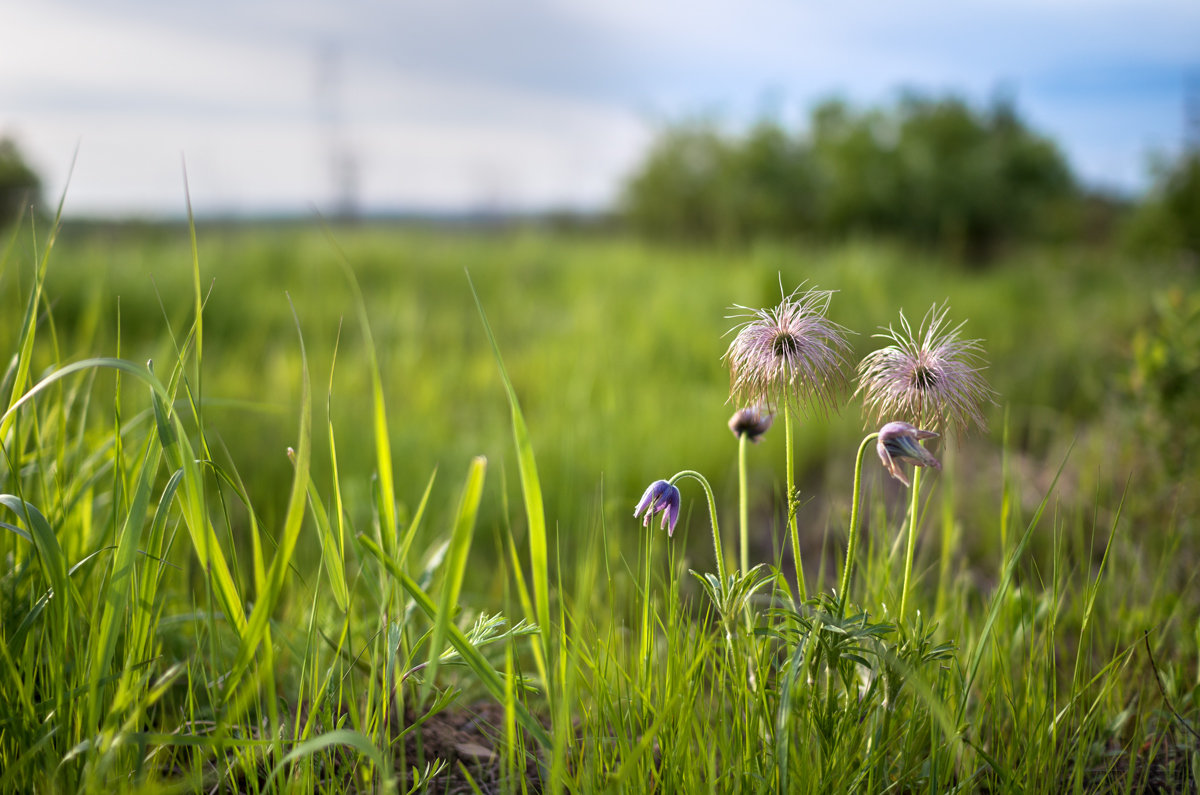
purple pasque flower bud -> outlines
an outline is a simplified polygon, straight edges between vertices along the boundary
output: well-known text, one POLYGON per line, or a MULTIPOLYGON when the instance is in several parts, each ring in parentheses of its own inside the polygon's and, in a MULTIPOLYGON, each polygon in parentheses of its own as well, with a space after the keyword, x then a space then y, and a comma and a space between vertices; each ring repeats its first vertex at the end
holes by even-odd
POLYGON ((759 405, 740 409, 730 419, 728 425, 732 433, 737 437, 746 436, 748 440, 754 443, 758 443, 763 435, 770 429, 775 415, 766 406, 759 405))
POLYGON ((643 523, 644 527, 649 527, 653 516, 659 513, 663 513, 661 527, 667 529, 668 537, 672 536, 678 520, 681 502, 681 496, 678 488, 664 480, 657 480, 646 489, 633 514, 636 519, 645 512, 643 523))
POLYGON ((907 487, 911 485, 899 464, 907 461, 915 466, 930 466, 940 470, 942 463, 920 444, 920 440, 938 437, 938 433, 919 429, 907 422, 890 422, 880 429, 877 444, 877 452, 883 464, 892 476, 903 483, 907 487))

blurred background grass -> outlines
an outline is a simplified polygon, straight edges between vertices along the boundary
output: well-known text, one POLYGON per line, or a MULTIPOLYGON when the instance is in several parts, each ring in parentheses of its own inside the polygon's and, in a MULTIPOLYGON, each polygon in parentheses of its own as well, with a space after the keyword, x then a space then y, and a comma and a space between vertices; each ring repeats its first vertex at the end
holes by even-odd
MULTIPOLYGON (((268 531, 282 517, 292 472, 284 450, 293 442, 301 373, 299 347, 288 299, 294 302, 308 352, 317 409, 318 451, 324 450, 326 386, 351 519, 361 530, 368 520, 372 455, 368 369, 339 248, 362 285, 385 383, 399 500, 413 509, 434 469, 444 474, 434 491, 431 528, 444 527, 457 499, 456 486, 472 455, 485 454, 505 475, 490 482, 481 513, 484 527, 501 528, 519 499, 507 404, 467 283, 468 270, 489 315, 531 429, 547 500, 547 515, 568 561, 577 535, 603 516, 615 545, 633 539, 640 528, 627 516, 646 483, 687 467, 705 472, 718 490, 718 503, 732 522, 736 503, 736 441, 729 431, 728 374, 721 361, 736 305, 770 306, 799 283, 836 290, 829 316, 852 331, 853 362, 882 343, 871 335, 904 314, 916 324, 934 302, 950 301, 952 322, 966 320, 965 337, 982 339, 997 403, 986 410, 990 428, 956 444, 962 560, 992 569, 999 554, 996 520, 1005 435, 1011 448, 1010 466, 1027 501, 1038 502, 1070 449, 1070 459, 1056 498, 1073 511, 1114 511, 1128 476, 1137 497, 1126 509, 1142 544, 1171 523, 1194 545, 1195 467, 1195 371, 1169 367, 1195 354, 1198 290, 1195 268, 1186 259, 1128 255, 1110 247, 1039 245, 1015 250, 985 269, 865 237, 837 244, 766 242, 745 246, 651 242, 618 234, 565 233, 534 224, 455 230, 362 223, 323 230, 315 224, 201 225, 197 232, 205 302, 203 395, 208 432, 235 464, 268 531)), ((115 354, 137 361, 168 356, 169 339, 182 340, 190 321, 191 255, 186 226, 68 225, 54 246, 46 284, 59 350, 42 350, 40 365, 115 354)), ((841 546, 854 452, 866 428, 858 401, 849 401, 838 416, 805 416, 797 433, 797 465, 809 566, 841 546)), ((783 444, 779 428, 750 455, 756 558, 768 560, 781 541, 783 444)), ((5 311, 18 313, 29 268, 11 266, 5 274, 5 311)), ((313 468, 319 484, 329 475, 327 454, 317 452, 313 468)), ((35 262, 34 244, 22 236, 15 245, 26 249, 16 261, 35 262)), ((696 532, 696 555, 705 555, 703 532, 696 532)), ((315 540, 304 553, 315 563, 315 540)), ((495 554, 485 543, 475 555, 495 554)))

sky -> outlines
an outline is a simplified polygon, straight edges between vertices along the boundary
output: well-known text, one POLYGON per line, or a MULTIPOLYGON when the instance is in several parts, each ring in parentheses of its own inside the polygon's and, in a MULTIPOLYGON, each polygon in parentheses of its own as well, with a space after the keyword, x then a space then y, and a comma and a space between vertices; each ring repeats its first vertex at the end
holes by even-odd
POLYGON ((889 104, 905 89, 960 96, 982 109, 996 96, 1009 96, 1028 125, 1058 141, 1076 174, 1089 186, 1136 194, 1149 184, 1148 158, 1178 152, 1185 138, 1185 95, 1200 107, 1200 3, 1195 0, 996 0, 817 3, 800 0, 219 0, 185 3, 139 0, 0 0, 0 135, 12 136, 43 179, 45 198, 74 216, 179 216, 190 199, 198 214, 306 213, 335 210, 348 199, 365 212, 586 211, 609 208, 663 126, 700 117, 736 129, 766 115, 801 129, 814 103, 836 96, 861 106, 889 104))

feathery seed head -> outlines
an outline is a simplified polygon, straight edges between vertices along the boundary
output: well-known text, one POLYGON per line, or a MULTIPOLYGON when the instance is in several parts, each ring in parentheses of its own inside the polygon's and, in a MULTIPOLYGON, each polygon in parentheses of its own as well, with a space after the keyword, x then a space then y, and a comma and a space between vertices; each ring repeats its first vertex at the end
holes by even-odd
POLYGON ((948 306, 935 304, 926 315, 916 335, 902 311, 900 315, 900 331, 889 325, 884 332, 876 335, 893 343, 868 354, 858 365, 858 387, 855 394, 863 396, 865 409, 878 421, 893 417, 902 417, 920 425, 930 425, 940 430, 948 426, 961 433, 970 425, 986 426, 980 407, 981 402, 992 400, 993 392, 984 380, 981 341, 960 339, 959 334, 965 322, 947 329, 948 306))
POLYGON ((731 400, 744 405, 765 404, 773 408, 783 401, 796 406, 811 405, 825 411, 836 407, 838 394, 847 383, 842 370, 849 347, 845 338, 846 330, 825 317, 833 291, 810 289, 800 295, 798 288, 773 308, 756 310, 736 305, 745 313, 732 316, 748 318, 736 328, 736 335, 724 356, 731 374, 731 400))

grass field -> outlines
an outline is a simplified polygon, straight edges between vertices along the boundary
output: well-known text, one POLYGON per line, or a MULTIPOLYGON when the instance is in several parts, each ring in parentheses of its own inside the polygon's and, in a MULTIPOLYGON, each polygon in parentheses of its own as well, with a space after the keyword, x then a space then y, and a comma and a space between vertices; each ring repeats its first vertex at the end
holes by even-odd
POLYGON ((189 791, 1126 792, 1194 790, 1200 613, 1197 593, 1200 294, 1194 262, 1145 262, 1082 247, 1021 251, 975 271, 870 240, 823 248, 773 242, 735 251, 652 246, 629 239, 510 229, 322 228, 316 223, 293 226, 111 226, 14 233, 2 260, 0 342, 12 358, 3 381, 0 554, 0 791, 189 791), (965 338, 981 340, 995 402, 981 406, 988 426, 932 444, 943 469, 922 474, 910 606, 900 617, 911 491, 885 473, 871 447, 863 466, 855 569, 841 598, 860 440, 875 430, 849 387, 837 412, 796 416, 793 456, 807 600, 799 595, 787 525, 783 420, 747 451, 749 573, 739 565, 739 444, 728 428, 731 306, 770 307, 799 284, 834 290, 828 318, 850 330, 847 379, 862 356, 886 343, 871 335, 946 301, 965 338), (630 516, 645 487, 687 469, 711 483, 724 560, 718 568, 706 494, 695 480, 683 479, 680 525, 671 539, 630 516))

